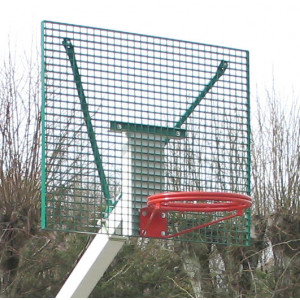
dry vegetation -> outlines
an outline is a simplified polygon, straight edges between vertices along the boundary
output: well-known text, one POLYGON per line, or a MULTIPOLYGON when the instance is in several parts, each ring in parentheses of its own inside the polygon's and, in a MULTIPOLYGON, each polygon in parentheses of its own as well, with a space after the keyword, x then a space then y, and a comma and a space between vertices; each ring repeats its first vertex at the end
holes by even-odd
MULTIPOLYGON (((295 103, 290 111, 284 110, 283 101, 273 91, 266 96, 268 101, 266 107, 258 107, 253 134, 252 163, 252 196, 254 200, 251 247, 238 247, 197 244, 158 245, 156 240, 143 245, 137 240, 133 239, 128 243, 93 292, 94 297, 115 297, 119 296, 142 297, 184 297, 188 296, 223 297, 300 297, 300 196, 300 141, 299 106, 295 103)), ((11 57, 0 68, 0 270, 0 297, 54 297, 79 254, 89 241, 89 237, 82 235, 60 234, 56 232, 41 232, 40 227, 40 89, 38 67, 29 62, 25 73, 20 75, 11 57)))

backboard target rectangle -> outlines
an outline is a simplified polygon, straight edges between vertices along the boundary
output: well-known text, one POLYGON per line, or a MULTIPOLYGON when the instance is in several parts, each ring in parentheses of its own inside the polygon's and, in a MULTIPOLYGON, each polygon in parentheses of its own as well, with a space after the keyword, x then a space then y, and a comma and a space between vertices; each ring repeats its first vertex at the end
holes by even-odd
MULTIPOLYGON (((196 190, 234 192, 250 194, 250 118, 249 95, 249 53, 243 50, 126 32, 61 23, 44 21, 42 27, 43 137, 43 168, 42 225, 46 229, 94 233, 105 227, 109 233, 130 236, 139 236, 139 210, 145 206, 147 197, 153 193, 165 191, 191 191, 196 190), (216 74, 222 61, 228 64, 223 75, 214 82, 212 87, 203 93, 216 74), (186 119, 181 118, 191 109, 186 119), (193 107, 196 98, 200 102, 193 107)), ((250 218, 247 213, 226 230, 226 234, 233 236, 230 243, 243 244, 248 243, 250 218)), ((201 233, 201 241, 224 243, 224 229, 217 228, 213 237, 201 233)), ((184 221, 200 222, 204 216, 190 214, 182 217, 184 221)), ((198 240, 190 235, 178 239, 198 240)))

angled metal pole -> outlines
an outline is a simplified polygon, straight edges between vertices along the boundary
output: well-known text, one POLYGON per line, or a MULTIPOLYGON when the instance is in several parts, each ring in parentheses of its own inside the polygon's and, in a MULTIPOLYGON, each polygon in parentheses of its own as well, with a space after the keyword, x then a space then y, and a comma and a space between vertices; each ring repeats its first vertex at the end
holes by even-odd
POLYGON ((187 119, 192 113, 195 109, 196 107, 206 95, 214 85, 220 78, 225 72, 228 66, 228 62, 222 60, 220 64, 217 69, 217 71, 213 78, 210 81, 205 87, 203 90, 194 101, 174 126, 176 128, 180 128, 187 119))
POLYGON ((90 294, 109 266, 126 241, 126 238, 113 238, 106 234, 96 234, 93 240, 76 266, 55 298, 69 299, 67 298, 88 298, 90 294))
MULTIPOLYGON (((175 124, 173 128, 180 128, 185 122, 195 109, 205 97, 206 95, 225 72, 228 66, 228 62, 222 60, 218 67, 215 75, 205 87, 202 91, 190 106, 175 124)), ((170 138, 169 138, 165 140, 166 145, 169 142, 170 138)))
POLYGON ((81 78, 77 64, 75 56, 74 47, 70 39, 65 38, 62 43, 65 49, 70 61, 77 90, 78 95, 80 99, 81 109, 83 113, 85 122, 87 127, 87 131, 91 145, 94 157, 95 163, 97 167, 98 173, 100 180, 102 191, 106 200, 107 206, 107 213, 112 209, 113 204, 110 198, 109 185, 108 185, 104 170, 101 156, 98 148, 94 131, 92 124, 84 91, 82 84, 81 78))

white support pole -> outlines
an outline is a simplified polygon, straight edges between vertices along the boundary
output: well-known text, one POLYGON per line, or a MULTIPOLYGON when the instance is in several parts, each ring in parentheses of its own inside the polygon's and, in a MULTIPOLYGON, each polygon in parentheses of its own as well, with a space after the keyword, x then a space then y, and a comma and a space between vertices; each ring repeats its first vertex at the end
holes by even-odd
POLYGON ((128 145, 125 145, 123 152, 123 163, 124 167, 123 171, 122 190, 122 197, 118 202, 107 219, 100 220, 103 221, 102 227, 77 264, 59 292, 56 298, 84 298, 88 297, 125 242, 127 238, 119 236, 113 236, 119 232, 124 236, 130 236, 132 232, 132 188, 131 151, 128 151, 128 145))
POLYGON ((133 196, 133 180, 132 175, 133 177, 132 160, 132 152, 129 144, 127 139, 127 143, 123 144, 122 155, 122 184, 121 182, 122 199, 119 201, 121 209, 119 211, 115 210, 117 215, 121 216, 122 222, 122 234, 125 236, 130 236, 134 233, 132 232, 133 222, 132 218, 133 196))
MULTIPOLYGON (((128 238, 114 235, 119 234, 125 236, 138 235, 139 213, 140 209, 145 206, 148 195, 163 191, 164 185, 164 149, 166 142, 167 135, 157 134, 150 134, 147 132, 135 133, 127 130, 127 141, 124 145, 122 159, 122 196, 110 214, 107 219, 103 219, 103 225, 99 232, 94 238, 92 242, 68 278, 56 298, 81 298, 88 297, 127 239, 128 238)), ((179 132, 172 138, 180 138, 184 137, 179 129, 175 130, 179 132)), ((118 131, 122 131, 122 123, 118 123, 116 129, 118 131)))
POLYGON ((70 275, 62 288, 56 297, 57 298, 87 298, 94 288, 125 242, 126 238, 116 237, 113 238, 106 234, 97 234, 88 248, 70 275))
POLYGON ((87 298, 90 294, 109 266, 124 244, 127 239, 126 237, 116 236, 112 235, 119 229, 122 223, 122 201, 119 201, 103 225, 100 231, 95 236, 93 240, 67 279, 56 298, 87 298))
POLYGON ((164 150, 166 137, 147 133, 143 133, 127 132, 127 139, 123 146, 122 153, 122 198, 120 201, 120 210, 115 210, 115 219, 117 220, 121 215, 122 225, 122 235, 127 236, 137 236, 139 233, 139 213, 140 209, 146 206, 148 196, 163 191, 164 187, 164 150))

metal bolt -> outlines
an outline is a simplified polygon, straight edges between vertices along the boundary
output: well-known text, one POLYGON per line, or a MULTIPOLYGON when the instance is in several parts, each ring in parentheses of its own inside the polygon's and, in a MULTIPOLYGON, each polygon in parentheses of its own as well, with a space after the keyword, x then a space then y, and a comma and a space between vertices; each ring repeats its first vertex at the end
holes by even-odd
POLYGON ((147 214, 147 212, 146 211, 142 211, 142 216, 146 216, 147 214))
POLYGON ((161 236, 165 236, 166 234, 166 232, 165 231, 161 231, 161 236))
POLYGON ((166 214, 164 213, 162 213, 161 216, 161 218, 166 218, 166 214))

